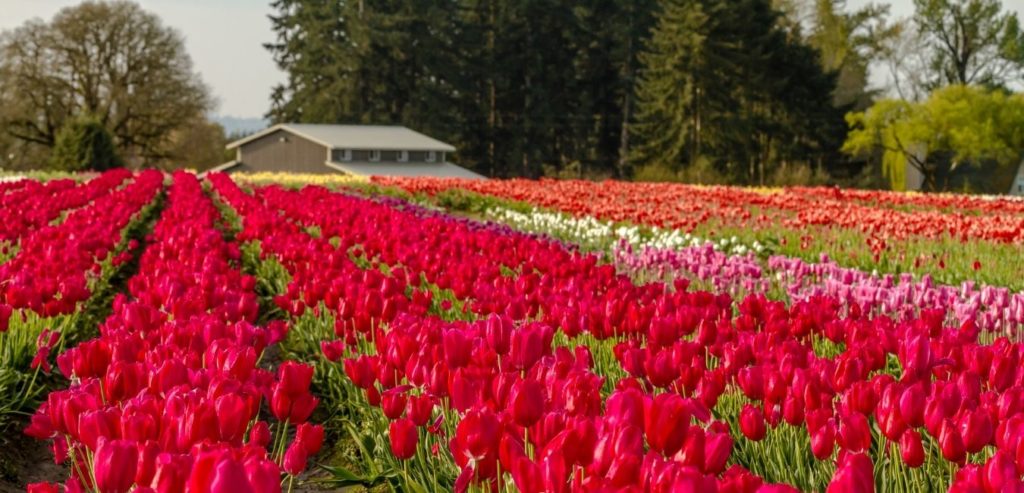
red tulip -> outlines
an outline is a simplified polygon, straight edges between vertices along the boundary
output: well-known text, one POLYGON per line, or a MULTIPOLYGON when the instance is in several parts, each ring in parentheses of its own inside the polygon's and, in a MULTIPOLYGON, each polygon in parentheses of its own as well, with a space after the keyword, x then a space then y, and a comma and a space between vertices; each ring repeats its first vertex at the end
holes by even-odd
POLYGON ((314 370, 312 366, 298 363, 289 360, 282 363, 278 369, 278 379, 277 388, 289 396, 296 397, 307 392, 311 383, 314 370))
POLYGON ((873 465, 870 458, 862 453, 847 453, 839 459, 839 466, 825 493, 874 493, 874 486, 873 465))
POLYGON ((966 450, 960 433, 956 426, 949 420, 944 420, 940 430, 938 440, 942 456, 949 461, 957 463, 962 463, 966 458, 966 450))
POLYGON ((258 446, 265 447, 270 443, 271 435, 268 424, 264 421, 257 421, 250 430, 249 443, 251 443, 258 446))
POLYGON ((992 442, 994 430, 992 419, 986 410, 979 409, 974 411, 968 412, 961 418, 960 425, 960 433, 963 438, 964 446, 966 452, 971 454, 979 452, 987 445, 992 442))
POLYGON ((245 467, 247 478, 253 489, 253 493, 281 493, 280 470, 276 464, 268 460, 251 459, 246 462, 245 467))
POLYGON ((381 398, 381 408, 386 417, 390 420, 394 420, 402 416, 405 410, 406 404, 406 396, 403 390, 397 388, 390 389, 382 393, 381 398))
POLYGON ((240 492, 249 493, 253 491, 243 465, 224 452, 208 452, 200 455, 196 460, 192 468, 188 481, 188 493, 235 493, 240 492))
POLYGON ((731 436, 727 433, 709 433, 705 441, 703 472, 709 474, 719 475, 724 469, 733 447, 733 441, 731 436))
POLYGON ((755 441, 759 441, 765 437, 767 431, 764 417, 760 408, 753 406, 749 404, 745 404, 740 413, 739 418, 739 422, 740 430, 746 438, 755 441))
POLYGON ((523 456, 517 458, 511 471, 513 480, 519 491, 528 492, 536 492, 547 491, 544 485, 544 479, 541 471, 541 467, 527 457, 523 456))
POLYGON ((283 466, 284 471, 293 476, 300 474, 305 470, 309 455, 304 444, 296 440, 289 446, 284 455, 283 466))
POLYGON ((98 441, 93 467, 97 488, 105 493, 126 493, 135 482, 135 477, 137 469, 138 452, 137 447, 133 442, 125 440, 111 440, 101 437, 98 441))
POLYGON ((490 347, 499 355, 504 355, 509 353, 511 335, 514 329, 512 321, 506 317, 493 314, 487 318, 485 328, 486 338, 490 347))
POLYGON ((512 369, 522 371, 530 369, 545 353, 545 348, 550 348, 550 342, 553 332, 550 326, 539 324, 528 324, 512 332, 510 340, 509 365, 512 369))
POLYGON ((248 408, 244 399, 237 394, 225 394, 216 399, 215 405, 220 435, 221 439, 227 442, 240 442, 243 437, 249 421, 248 408))
POLYGON ((27 493, 60 493, 60 489, 58 485, 51 483, 47 483, 40 482, 36 483, 32 483, 27 485, 27 493))
POLYGON ((516 382, 513 386, 509 396, 509 403, 511 410, 512 417, 517 424, 524 427, 529 427, 536 423, 544 413, 545 407, 545 395, 543 387, 537 381, 530 379, 524 379, 516 382))
POLYGON ((905 388, 899 399, 899 407, 900 415, 903 421, 912 427, 920 427, 924 425, 924 415, 926 402, 924 389, 921 383, 917 383, 905 388))
POLYGON ((654 451, 669 457, 676 453, 682 445, 688 429, 690 418, 684 399, 676 393, 661 393, 650 399, 645 399, 645 425, 644 430, 649 447, 654 451))
POLYGON ((863 415, 854 412, 840 418, 839 437, 839 443, 845 449, 852 452, 860 452, 868 450, 871 445, 871 431, 867 418, 863 415))
POLYGON ((326 359, 332 362, 336 362, 340 360, 344 354, 345 344, 344 340, 335 340, 331 341, 321 341, 321 349, 326 359))
POLYGON ((296 436, 295 441, 302 444, 307 454, 312 456, 319 452, 323 443, 324 435, 324 429, 322 425, 316 425, 304 423, 297 426, 296 436))
POLYGON ((986 491, 992 492, 1003 491, 1009 483, 1020 483, 1019 477, 1014 460, 1009 454, 998 450, 986 463, 982 469, 982 478, 986 491))
POLYGON ((418 442, 418 432, 414 423, 409 418, 402 418, 391 423, 389 427, 389 435, 392 452, 397 459, 404 460, 412 458, 416 452, 416 446, 418 442))
POLYGON ((834 450, 836 434, 835 426, 831 421, 817 428, 817 430, 811 433, 811 445, 812 453, 817 460, 825 460, 832 456, 834 450))
POLYGON ((445 358, 449 368, 454 369, 460 368, 465 366, 469 363, 473 347, 473 341, 462 330, 456 329, 444 331, 443 338, 443 343, 445 358))
POLYGON ((193 466, 191 457, 186 455, 174 455, 167 453, 163 453, 157 456, 155 474, 151 484, 158 493, 171 493, 185 491, 186 485, 189 479, 190 471, 193 466))
POLYGON ((9 321, 13 312, 13 308, 8 304, 4 303, 0 303, 0 333, 8 331, 9 325, 9 321))
POLYGON ((922 439, 919 433, 913 429, 908 429, 903 434, 899 442, 899 446, 903 462, 909 467, 914 468, 920 467, 924 463, 925 455, 923 448, 922 439))
POLYGON ((433 397, 425 394, 423 395, 409 397, 407 412, 410 419, 418 426, 426 426, 432 415, 435 404, 433 397))

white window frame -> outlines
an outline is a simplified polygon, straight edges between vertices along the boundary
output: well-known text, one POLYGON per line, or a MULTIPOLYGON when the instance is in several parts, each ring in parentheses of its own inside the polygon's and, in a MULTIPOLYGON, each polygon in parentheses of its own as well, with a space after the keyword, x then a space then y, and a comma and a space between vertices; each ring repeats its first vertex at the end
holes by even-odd
POLYGON ((352 159, 352 150, 350 149, 341 149, 340 157, 340 161, 345 162, 350 162, 352 159))
POLYGON ((409 152, 405 150, 400 150, 402 151, 398 151, 398 155, 397 160, 399 162, 408 162, 409 160, 409 152))
POLYGON ((436 162, 437 157, 436 156, 436 151, 427 151, 426 153, 425 162, 436 162))
POLYGON ((377 162, 381 161, 381 151, 379 150, 370 150, 369 153, 369 161, 373 162, 377 162))

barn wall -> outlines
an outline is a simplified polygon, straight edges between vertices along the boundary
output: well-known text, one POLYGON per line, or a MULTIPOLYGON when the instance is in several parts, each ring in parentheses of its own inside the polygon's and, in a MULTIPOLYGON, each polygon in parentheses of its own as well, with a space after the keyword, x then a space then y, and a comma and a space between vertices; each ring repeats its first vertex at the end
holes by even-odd
POLYGON ((278 130, 261 138, 245 144, 240 147, 242 164, 236 167, 233 172, 280 172, 334 174, 336 171, 326 166, 327 150, 324 146, 282 130, 278 130), (281 137, 286 137, 287 141, 281 142, 281 137))

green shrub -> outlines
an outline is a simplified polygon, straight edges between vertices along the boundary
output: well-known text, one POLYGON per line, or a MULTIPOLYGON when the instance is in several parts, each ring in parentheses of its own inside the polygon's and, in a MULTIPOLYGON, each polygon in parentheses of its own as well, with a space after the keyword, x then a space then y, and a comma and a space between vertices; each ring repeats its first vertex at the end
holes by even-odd
POLYGON ((53 169, 65 171, 79 171, 92 170, 101 171, 124 166, 123 162, 118 155, 110 132, 97 118, 87 115, 82 115, 72 119, 61 128, 57 135, 50 161, 53 169))

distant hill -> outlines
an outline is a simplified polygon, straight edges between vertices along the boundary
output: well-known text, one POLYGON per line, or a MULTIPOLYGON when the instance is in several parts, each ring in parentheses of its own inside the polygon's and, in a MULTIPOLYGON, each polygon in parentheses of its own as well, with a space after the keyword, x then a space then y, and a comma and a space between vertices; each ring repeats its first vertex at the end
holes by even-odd
POLYGON ((248 118, 228 116, 212 116, 211 119, 224 127, 226 135, 230 137, 235 136, 254 133, 269 126, 269 121, 262 118, 248 118))

